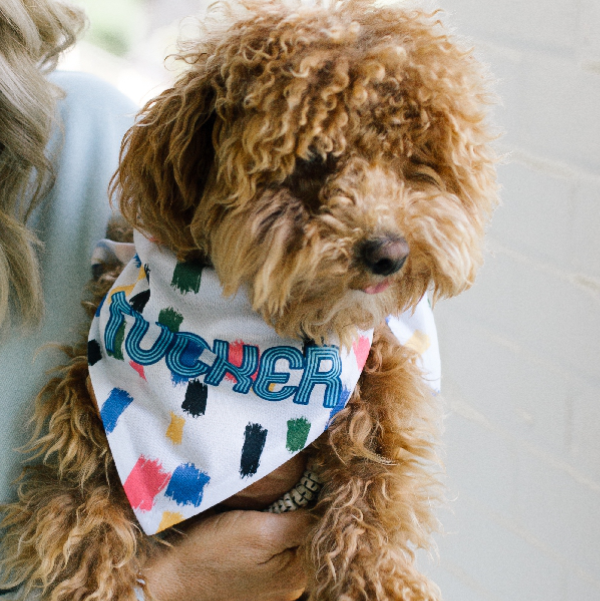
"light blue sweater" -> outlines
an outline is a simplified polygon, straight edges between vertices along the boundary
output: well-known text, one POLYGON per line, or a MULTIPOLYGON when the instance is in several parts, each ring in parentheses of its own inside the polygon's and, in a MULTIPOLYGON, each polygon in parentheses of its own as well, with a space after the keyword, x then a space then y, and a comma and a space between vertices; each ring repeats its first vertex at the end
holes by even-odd
POLYGON ((76 341, 86 326, 86 316, 80 305, 84 286, 91 276, 90 259, 95 242, 103 237, 110 212, 107 193, 108 182, 116 169, 121 140, 125 132, 132 124, 136 109, 133 103, 109 85, 93 76, 81 73, 56 72, 50 78, 66 92, 66 97, 58 103, 63 129, 57 127, 49 148, 55 154, 56 183, 34 216, 31 225, 39 235, 44 245, 41 255, 46 312, 42 327, 32 333, 12 332, 0 339, 0 503, 14 499, 14 488, 10 483, 19 475, 23 456, 14 450, 28 440, 26 426, 31 413, 32 400, 47 380, 46 371, 65 359, 55 350, 39 350, 43 345, 54 342, 62 343, 76 341))

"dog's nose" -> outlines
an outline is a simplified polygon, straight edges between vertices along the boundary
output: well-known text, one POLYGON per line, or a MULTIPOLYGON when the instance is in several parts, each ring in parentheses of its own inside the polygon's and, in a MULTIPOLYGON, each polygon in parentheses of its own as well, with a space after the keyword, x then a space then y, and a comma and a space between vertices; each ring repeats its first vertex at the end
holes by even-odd
POLYGON ((366 240, 361 244, 359 253, 361 260, 371 273, 378 275, 388 276, 399 271, 404 264, 409 253, 409 246, 404 238, 392 236, 385 236, 366 240))

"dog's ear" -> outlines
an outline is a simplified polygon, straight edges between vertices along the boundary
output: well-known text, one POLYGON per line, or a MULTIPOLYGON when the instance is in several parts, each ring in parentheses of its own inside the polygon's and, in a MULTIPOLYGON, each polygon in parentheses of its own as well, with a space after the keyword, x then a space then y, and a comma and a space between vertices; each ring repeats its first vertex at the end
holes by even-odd
POLYGON ((406 226, 409 233, 421 228, 420 240, 427 241, 423 249, 431 255, 429 269, 435 283, 437 297, 452 296, 471 286, 482 261, 482 249, 485 231, 492 213, 499 201, 495 167, 498 160, 492 143, 500 133, 490 124, 488 113, 496 99, 490 88, 493 82, 485 67, 476 60, 471 52, 428 21, 424 20, 414 26, 422 28, 415 35, 414 63, 421 66, 409 77, 406 87, 412 111, 408 145, 411 151, 407 177, 423 184, 424 192, 416 196, 409 212, 411 223, 406 226), (431 216, 417 223, 419 216, 431 216))
POLYGON ((430 259, 429 267, 435 286, 435 297, 449 297, 458 294, 472 285, 478 270, 483 262, 483 244, 485 231, 492 213, 498 202, 498 191, 495 166, 497 159, 490 142, 494 136, 480 114, 480 121, 470 121, 455 110, 446 115, 438 115, 437 122, 431 129, 431 142, 425 146, 431 149, 424 161, 416 167, 418 179, 430 180, 429 173, 436 174, 431 186, 415 196, 406 214, 408 237, 427 242, 423 251, 430 259))
POLYGON ((185 255, 197 249, 189 228, 199 205, 214 159, 212 135, 216 118, 214 111, 214 91, 208 74, 194 70, 145 106, 140 113, 135 125, 126 133, 121 150, 121 162, 112 184, 112 193, 119 197, 120 210, 129 222, 181 256, 185 255))

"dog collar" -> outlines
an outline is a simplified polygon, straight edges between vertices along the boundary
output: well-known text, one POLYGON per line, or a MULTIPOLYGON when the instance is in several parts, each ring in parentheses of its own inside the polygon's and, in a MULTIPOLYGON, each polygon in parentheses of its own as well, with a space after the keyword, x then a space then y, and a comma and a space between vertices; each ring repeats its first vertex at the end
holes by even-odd
MULTIPOLYGON (((101 304, 92 323, 88 344, 90 377, 115 464, 127 496, 139 522, 146 534, 152 535, 210 508, 273 471, 316 439, 325 430, 333 416, 345 406, 359 378, 371 346, 373 330, 361 332, 349 351, 334 344, 320 345, 282 338, 253 310, 245 290, 225 299, 215 271, 190 262, 178 262, 174 254, 135 232, 135 245, 115 245, 103 240, 94 256, 135 254, 101 304)), ((411 313, 387 322, 400 341, 422 352, 424 371, 429 373, 434 391, 439 388, 439 358, 435 325, 426 299, 411 313)))

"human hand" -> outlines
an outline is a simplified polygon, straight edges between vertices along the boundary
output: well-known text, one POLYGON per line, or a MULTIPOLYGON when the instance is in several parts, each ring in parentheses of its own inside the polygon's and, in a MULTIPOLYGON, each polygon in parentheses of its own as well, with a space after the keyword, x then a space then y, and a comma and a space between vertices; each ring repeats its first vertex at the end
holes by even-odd
POLYGON ((148 588, 157 601, 293 601, 299 598, 306 586, 306 578, 298 549, 305 541, 312 519, 304 510, 279 515, 252 511, 232 511, 209 517, 188 527, 172 547, 166 548, 146 564, 144 572, 148 588))

